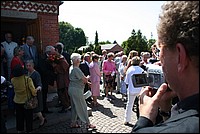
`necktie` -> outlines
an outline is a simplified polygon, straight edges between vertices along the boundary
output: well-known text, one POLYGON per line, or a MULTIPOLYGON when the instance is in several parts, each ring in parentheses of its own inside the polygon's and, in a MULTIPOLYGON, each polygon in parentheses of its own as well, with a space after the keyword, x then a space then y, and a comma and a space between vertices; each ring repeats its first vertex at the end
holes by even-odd
POLYGON ((29 47, 29 52, 32 59, 34 59, 32 50, 30 46, 29 47))

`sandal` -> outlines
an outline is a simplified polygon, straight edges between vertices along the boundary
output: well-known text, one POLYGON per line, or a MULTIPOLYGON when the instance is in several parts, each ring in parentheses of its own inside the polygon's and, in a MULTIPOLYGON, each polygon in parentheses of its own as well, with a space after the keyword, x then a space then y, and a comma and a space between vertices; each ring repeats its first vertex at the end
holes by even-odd
POLYGON ((90 124, 88 125, 87 126, 88 129, 91 128, 93 129, 97 127, 91 124, 90 124))
POLYGON ((75 125, 71 125, 70 128, 80 128, 80 125, 76 124, 75 125))

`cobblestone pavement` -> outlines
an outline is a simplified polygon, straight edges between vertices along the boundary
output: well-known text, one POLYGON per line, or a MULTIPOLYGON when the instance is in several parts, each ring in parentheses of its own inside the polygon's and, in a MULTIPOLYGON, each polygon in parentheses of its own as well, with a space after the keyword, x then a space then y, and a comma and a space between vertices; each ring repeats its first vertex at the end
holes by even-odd
MULTIPOLYGON (((33 126, 34 129, 33 133, 130 133, 132 129, 132 127, 135 123, 137 119, 136 116, 135 112, 132 112, 132 121, 129 123, 134 124, 131 126, 127 126, 123 124, 124 122, 125 104, 126 103, 121 100, 121 94, 119 94, 113 93, 114 97, 113 101, 108 101, 108 100, 101 96, 98 98, 99 106, 95 107, 89 106, 91 107, 92 115, 90 116, 89 117, 91 124, 95 125, 97 127, 94 130, 86 129, 85 125, 79 121, 79 124, 82 126, 79 128, 70 128, 70 122, 71 112, 70 110, 65 113, 59 113, 57 112, 61 109, 53 106, 49 108, 49 109, 54 112, 50 114, 46 114, 47 123, 41 128, 38 129, 39 123, 39 121, 34 121, 33 126)), ((8 133, 16 132, 16 128, 8 129, 8 133)))

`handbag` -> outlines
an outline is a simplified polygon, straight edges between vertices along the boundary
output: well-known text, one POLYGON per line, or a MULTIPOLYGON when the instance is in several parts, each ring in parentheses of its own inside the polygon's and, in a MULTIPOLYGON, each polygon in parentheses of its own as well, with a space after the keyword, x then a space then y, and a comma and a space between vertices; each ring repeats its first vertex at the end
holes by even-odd
POLYGON ((27 88, 28 79, 26 80, 24 76, 26 89, 27 97, 28 98, 26 102, 25 100, 24 108, 27 109, 33 109, 37 107, 38 105, 38 101, 37 96, 33 96, 32 93, 30 97, 29 98, 28 91, 29 90, 30 91, 29 87, 28 89, 29 86, 27 88))
POLYGON ((84 93, 84 98, 86 99, 90 97, 91 95, 92 97, 92 93, 89 89, 88 91, 84 93))

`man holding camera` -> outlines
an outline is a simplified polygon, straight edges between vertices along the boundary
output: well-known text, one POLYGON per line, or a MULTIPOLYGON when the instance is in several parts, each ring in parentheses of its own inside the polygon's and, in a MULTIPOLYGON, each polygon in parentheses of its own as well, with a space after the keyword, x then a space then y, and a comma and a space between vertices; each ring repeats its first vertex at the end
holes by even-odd
POLYGON ((152 94, 152 90, 149 86, 143 87, 139 95, 139 106, 140 116, 138 120, 133 128, 132 132, 143 133, 147 132, 150 133, 199 133, 199 1, 172 1, 167 3, 162 6, 163 13, 159 16, 160 21, 157 28, 158 36, 158 40, 157 45, 160 50, 159 56, 165 79, 168 84, 164 83, 160 86, 155 95, 152 94), (164 122, 156 124, 156 117, 158 112, 158 108, 161 112, 159 113, 163 116, 164 122), (177 94, 179 102, 172 106, 172 100, 177 94), (167 92, 168 87, 172 90, 167 92))

